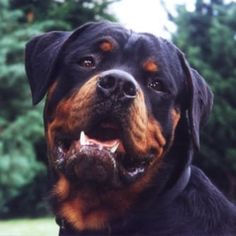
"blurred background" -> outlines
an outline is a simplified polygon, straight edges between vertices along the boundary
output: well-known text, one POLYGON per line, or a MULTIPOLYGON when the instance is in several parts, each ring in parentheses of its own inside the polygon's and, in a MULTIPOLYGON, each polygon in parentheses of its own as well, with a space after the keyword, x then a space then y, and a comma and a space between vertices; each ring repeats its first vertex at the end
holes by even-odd
POLYGON ((236 2, 219 0, 131 0, 0 0, 0 7, 0 223, 1 235, 14 235, 18 236, 37 235, 57 235, 57 228, 47 203, 47 165, 46 146, 44 142, 42 116, 43 101, 36 107, 32 107, 30 90, 28 86, 24 69, 24 50, 25 44, 32 36, 51 30, 71 30, 87 21, 95 21, 103 19, 120 22, 125 26, 136 31, 146 31, 167 38, 175 43, 186 55, 191 65, 199 71, 211 86, 215 95, 215 103, 213 111, 207 126, 202 130, 201 141, 201 151, 195 155, 195 164, 201 167, 218 187, 232 200, 236 201, 236 2))

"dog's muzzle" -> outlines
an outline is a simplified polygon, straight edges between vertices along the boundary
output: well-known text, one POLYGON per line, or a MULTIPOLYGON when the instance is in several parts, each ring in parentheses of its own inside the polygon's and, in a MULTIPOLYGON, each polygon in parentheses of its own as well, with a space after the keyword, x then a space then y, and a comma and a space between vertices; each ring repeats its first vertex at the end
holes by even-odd
POLYGON ((142 176, 153 158, 161 153, 163 144, 160 138, 161 133, 158 125, 149 118, 147 112, 143 95, 141 89, 132 75, 124 71, 115 69, 103 72, 87 81, 84 85, 69 98, 63 101, 58 105, 56 118, 49 127, 49 134, 52 136, 53 156, 56 168, 63 172, 71 181, 86 188, 94 186, 119 187, 125 184, 134 182, 138 177, 142 176))

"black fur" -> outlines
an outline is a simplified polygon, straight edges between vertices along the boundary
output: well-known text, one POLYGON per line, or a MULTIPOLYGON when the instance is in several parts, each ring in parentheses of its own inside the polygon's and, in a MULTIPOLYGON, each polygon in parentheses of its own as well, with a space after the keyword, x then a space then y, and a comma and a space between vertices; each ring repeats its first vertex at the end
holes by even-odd
MULTIPOLYGON (((211 110, 213 96, 204 79, 193 69, 189 66, 182 52, 172 44, 163 39, 147 34, 136 34, 129 31, 116 24, 105 22, 89 23, 72 32, 52 32, 36 37, 27 44, 26 51, 26 70, 31 88, 34 105, 38 103, 46 93, 50 85, 56 80, 58 81, 57 90, 47 103, 47 109, 50 110, 75 87, 80 87, 92 74, 85 73, 76 74, 76 69, 68 66, 76 55, 82 53, 89 53, 88 42, 93 41, 104 35, 111 35, 122 45, 114 57, 105 61, 99 66, 100 71, 113 68, 122 68, 134 76, 144 92, 147 106, 154 116, 160 123, 165 133, 166 137, 170 136, 168 122, 169 118, 163 114, 174 105, 178 105, 181 111, 181 119, 177 127, 173 145, 164 159, 164 168, 160 169, 150 188, 141 195, 133 210, 128 213, 124 218, 112 223, 108 230, 96 232, 77 232, 62 219, 58 219, 60 226, 60 236, 71 235, 83 236, 88 235, 149 236, 183 236, 236 236, 236 207, 226 199, 223 195, 210 181, 201 170, 191 165, 193 152, 200 147, 199 134, 200 126, 205 123, 211 110), (163 80, 165 87, 169 89, 171 96, 165 99, 156 96, 153 92, 148 90, 142 80, 142 74, 137 66, 144 56, 154 53, 162 70, 159 75, 163 80), (126 55, 122 54, 125 49, 126 55)), ((46 114, 45 120, 49 119, 46 114)))

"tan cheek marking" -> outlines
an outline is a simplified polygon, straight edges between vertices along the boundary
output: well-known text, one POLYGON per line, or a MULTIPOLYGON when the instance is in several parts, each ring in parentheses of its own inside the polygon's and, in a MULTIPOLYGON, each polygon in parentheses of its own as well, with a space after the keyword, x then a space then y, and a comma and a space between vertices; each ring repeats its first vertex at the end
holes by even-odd
POLYGON ((132 106, 130 110, 130 117, 128 129, 131 136, 132 143, 133 142, 137 144, 134 146, 139 146, 139 143, 141 143, 145 142, 144 132, 146 128, 147 122, 147 113, 146 108, 142 101, 144 100, 143 94, 139 91, 133 105, 132 106))
POLYGON ((143 67, 145 71, 153 73, 158 72, 159 69, 157 64, 154 60, 150 59, 148 59, 143 65, 143 67))
POLYGON ((180 117, 180 112, 179 112, 175 109, 174 108, 171 112, 173 125, 173 130, 175 130, 179 121, 181 116, 180 117))
POLYGON ((46 132, 48 147, 50 148, 48 149, 53 148, 54 144, 55 136, 58 129, 59 127, 61 130, 62 126, 64 130, 68 130, 68 125, 67 123, 69 114, 71 107, 71 101, 69 100, 64 100, 66 101, 62 101, 58 106, 55 113, 55 118, 52 122, 48 123, 46 132))
POLYGON ((93 101, 96 100, 96 87, 98 78, 96 77, 95 77, 91 79, 83 86, 82 86, 78 93, 76 93, 76 94, 72 102, 71 101, 72 104, 68 120, 68 127, 71 131, 76 127, 82 127, 86 126, 86 125, 89 120, 91 114, 90 110, 95 102, 93 101))
POLYGON ((181 117, 180 112, 175 109, 172 109, 171 113, 172 121, 172 132, 170 144, 171 142, 172 144, 175 137, 175 131, 181 117))
POLYGON ((164 147, 166 143, 166 141, 163 135, 162 134, 162 130, 160 125, 153 117, 149 117, 148 124, 147 134, 147 138, 148 148, 152 148, 153 149, 157 152, 157 156, 159 157, 162 155, 164 147))
POLYGON ((48 142, 52 148, 53 144, 53 141, 56 134, 57 129, 62 129, 66 132, 73 132, 76 127, 84 128, 89 120, 90 114, 91 114, 90 109, 92 107, 93 101, 95 99, 95 92, 97 80, 97 77, 94 77, 82 86, 79 91, 74 92, 74 94, 68 98, 61 101, 58 105, 55 112, 55 118, 52 122, 48 124, 47 132, 47 136, 48 142))
POLYGON ((152 117, 147 114, 147 112, 143 94, 139 91, 134 103, 131 108, 130 110, 129 133, 132 145, 134 149, 134 151, 139 153, 140 154, 145 154, 152 148, 156 150, 157 151, 157 155, 159 156, 163 153, 163 148, 166 142, 165 139, 162 134, 161 128, 157 121, 152 117))
POLYGON ((100 49, 104 52, 111 52, 112 51, 114 47, 112 43, 108 41, 105 41, 100 44, 100 49))

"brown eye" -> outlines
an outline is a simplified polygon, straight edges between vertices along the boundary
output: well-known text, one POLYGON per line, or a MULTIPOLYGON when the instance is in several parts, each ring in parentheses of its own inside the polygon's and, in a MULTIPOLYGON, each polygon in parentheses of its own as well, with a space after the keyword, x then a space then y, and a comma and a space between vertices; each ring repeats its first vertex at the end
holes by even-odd
POLYGON ((88 68, 88 69, 96 67, 95 66, 95 61, 93 57, 89 56, 87 57, 82 58, 78 61, 78 65, 84 68, 88 68))
POLYGON ((148 83, 148 87, 151 88, 156 91, 163 91, 164 90, 162 82, 158 80, 153 80, 155 81, 152 81, 148 83))

